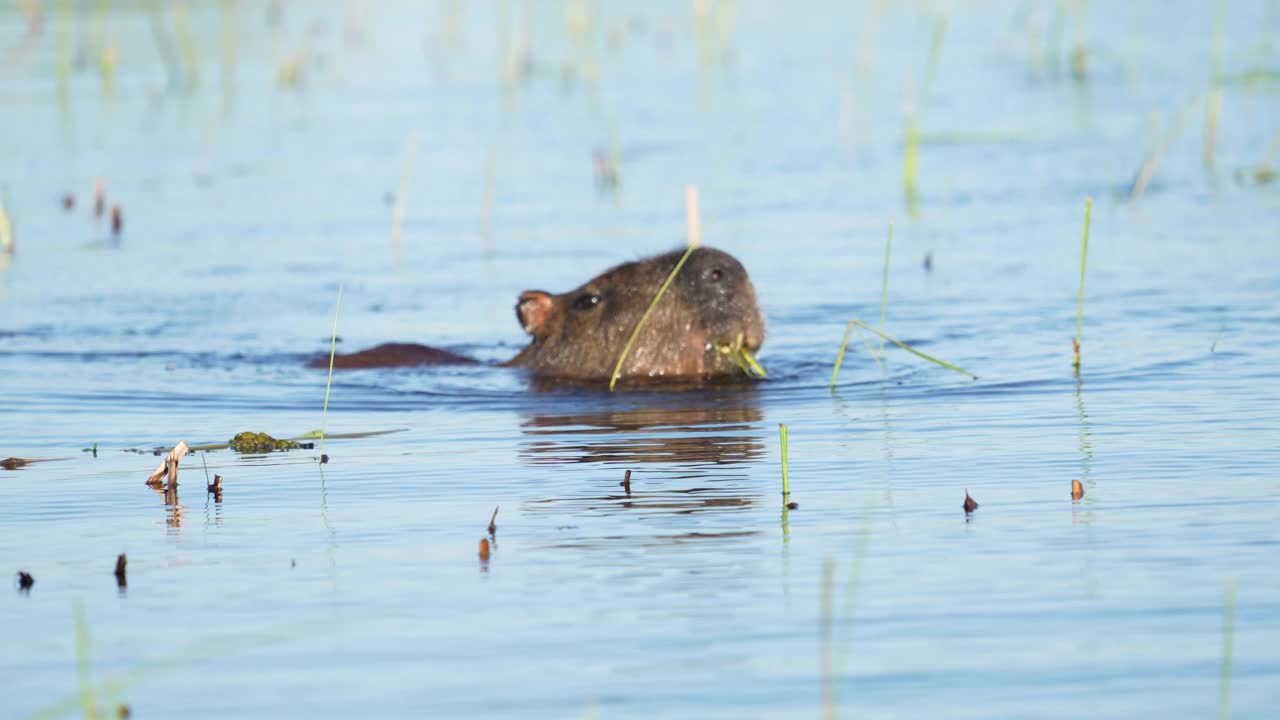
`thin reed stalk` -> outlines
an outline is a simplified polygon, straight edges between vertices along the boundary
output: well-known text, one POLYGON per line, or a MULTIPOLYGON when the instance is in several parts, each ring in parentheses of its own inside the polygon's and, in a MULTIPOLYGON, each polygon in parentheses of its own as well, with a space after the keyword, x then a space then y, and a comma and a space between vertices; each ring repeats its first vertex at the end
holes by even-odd
POLYGON ((401 176, 396 195, 394 206, 391 233, 391 239, 393 246, 398 246, 400 238, 400 232, 405 210, 405 203, 413 173, 414 163, 420 139, 416 133, 410 135, 406 142, 401 176))
POLYGON ((1080 350, 1082 339, 1082 322, 1086 264, 1091 217, 1092 198, 1086 198, 1085 207, 1081 249, 1080 272, 1078 295, 1077 322, 1077 332, 1073 348, 1073 367, 1080 368, 1080 350))
POLYGON ((788 428, 786 424, 779 424, 781 456, 782 480, 783 484, 782 497, 782 503, 784 510, 788 508, 790 502, 789 479, 788 436, 788 428))
POLYGON ((1212 170, 1214 165, 1216 140, 1221 102, 1221 88, 1219 82, 1221 74, 1225 29, 1227 0, 1218 0, 1215 4, 1214 25, 1212 40, 1212 61, 1209 96, 1207 102, 1205 124, 1203 136, 1202 161, 1206 170, 1212 170))
POLYGON ((319 433, 319 445, 320 455, 324 457, 324 447, 327 418, 327 407, 329 403, 334 364, 334 360, 336 353, 336 336, 343 289, 344 285, 340 284, 337 297, 331 340, 331 350, 322 415, 322 421, 319 433))
POLYGON ((1144 193, 1165 153, 1182 129, 1198 101, 1198 96, 1184 108, 1175 119, 1171 126, 1144 162, 1130 188, 1129 192, 1128 201, 1132 203, 1140 199, 1144 193))

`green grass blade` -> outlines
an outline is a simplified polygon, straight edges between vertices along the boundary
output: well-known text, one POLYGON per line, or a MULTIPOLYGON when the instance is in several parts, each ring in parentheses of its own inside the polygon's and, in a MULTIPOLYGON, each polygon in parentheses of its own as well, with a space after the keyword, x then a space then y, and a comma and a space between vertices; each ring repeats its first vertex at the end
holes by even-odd
POLYGON ((659 301, 668 289, 676 276, 697 246, 690 245, 662 284, 637 324, 619 356, 610 379, 609 388, 613 392, 624 362, 629 354, 639 334, 659 301))
POLYGON ((781 459, 783 488, 782 495, 782 503, 785 510, 790 501, 789 480, 788 439, 788 429, 786 424, 779 424, 780 437, 781 459))
POLYGON ((336 354, 336 336, 343 289, 344 285, 340 284, 337 297, 331 341, 331 350, 322 415, 322 421, 319 433, 319 445, 320 455, 324 454, 325 431, 327 420, 327 407, 329 402, 334 363, 334 358, 336 354))
POLYGON ((871 332, 893 344, 923 359, 947 369, 966 375, 977 381, 978 376, 960 367, 929 355, 917 350, 878 330, 857 319, 849 320, 846 332, 846 339, 850 328, 856 326, 871 332))

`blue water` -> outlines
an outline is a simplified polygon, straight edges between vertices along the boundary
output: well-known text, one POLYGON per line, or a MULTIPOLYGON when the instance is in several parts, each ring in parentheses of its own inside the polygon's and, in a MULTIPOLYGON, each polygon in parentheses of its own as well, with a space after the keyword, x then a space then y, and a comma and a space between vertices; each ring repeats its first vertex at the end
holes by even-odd
POLYGON ((1280 697, 1280 243, 1280 185, 1252 180, 1279 128, 1280 13, 1273 2, 1228 3, 1212 167, 1201 159, 1214 60, 1212 3, 1089 5, 1080 17, 1072 4, 821 4, 794 10, 762 3, 435 3, 279 3, 193 3, 189 10, 47 5, 36 36, 16 7, 0 8, 0 183, 17 250, 0 258, 0 456, 49 460, 0 474, 0 571, 33 573, 31 593, 0 592, 2 715, 81 716, 75 608, 83 608, 88 689, 104 713, 126 702, 139 717, 318 716, 548 717, 1214 717, 1227 666, 1232 717, 1270 718, 1280 697), (768 324, 762 383, 688 391, 549 388, 515 371, 487 366, 345 373, 334 377, 326 424, 329 433, 396 432, 325 442, 325 466, 314 449, 255 457, 219 450, 184 458, 178 509, 144 487, 160 446, 221 442, 246 429, 287 437, 319 428, 326 378, 303 363, 327 350, 340 285, 340 350, 394 340, 426 342, 493 361, 511 357, 525 341, 511 309, 523 289, 567 290, 610 265, 683 244, 685 186, 699 187, 704 241, 735 254, 750 271, 768 324), (976 382, 887 347, 882 367, 856 339, 831 392, 831 367, 847 319, 878 323, 887 224, 894 222, 886 330, 979 376, 976 382), (1071 370, 1084 198, 1093 197, 1081 372, 1071 370), (912 113, 921 133, 915 203, 903 194, 903 131, 912 113), (615 147, 621 159, 618 189, 596 188, 591 153, 615 147), (1141 198, 1126 198, 1137 171, 1184 114, 1141 198), (125 221, 119 238, 90 211, 96 178, 125 221), (788 425, 792 512, 781 512, 779 423, 788 425), (935 77, 921 98, 938 11, 948 12, 935 77), (393 204, 413 145, 398 242, 392 240, 393 204), (103 46, 120 57, 109 93, 98 67, 103 46), (486 564, 476 554, 496 505, 496 544, 486 564), (1085 43, 1088 78, 1072 79, 1070 48, 1085 43), (128 554, 128 591, 118 592, 111 571, 118 553, 128 554), (221 503, 202 493, 206 472, 225 478, 221 503), (277 81, 295 52, 302 56, 297 86, 277 81), (58 37, 64 33, 70 69, 60 90, 58 37), (185 22, 195 60, 181 60, 185 22), (981 505, 966 518, 966 489, 981 505))

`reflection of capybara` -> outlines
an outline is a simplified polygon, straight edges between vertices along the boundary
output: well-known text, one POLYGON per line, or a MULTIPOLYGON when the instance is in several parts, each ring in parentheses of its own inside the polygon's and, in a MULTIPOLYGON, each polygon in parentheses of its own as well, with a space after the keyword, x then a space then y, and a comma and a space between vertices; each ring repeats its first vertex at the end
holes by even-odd
MULTIPOLYGON (((691 254, 645 323, 621 368, 620 377, 633 379, 725 376, 741 373, 740 350, 755 352, 764 340, 764 325, 747 271, 735 258, 721 251, 702 246, 691 254)), ((533 341, 504 365, 525 367, 537 376, 601 381, 611 377, 619 355, 655 294, 683 254, 681 250, 615 266, 575 290, 557 295, 535 290, 522 293, 516 306, 516 316, 533 341)), ((363 351, 334 357, 334 368, 404 367, 414 365, 475 362, 469 358, 438 349, 412 344, 385 344, 363 351)), ((328 356, 310 362, 313 367, 328 367, 328 356)))

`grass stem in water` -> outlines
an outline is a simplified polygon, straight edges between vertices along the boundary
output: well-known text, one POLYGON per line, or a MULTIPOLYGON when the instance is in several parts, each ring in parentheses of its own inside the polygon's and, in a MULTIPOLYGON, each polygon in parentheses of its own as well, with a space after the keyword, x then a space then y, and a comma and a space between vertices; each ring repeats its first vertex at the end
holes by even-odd
POLYGON ((327 417, 327 407, 329 402, 334 363, 334 359, 336 352, 336 337, 343 287, 340 283, 337 298, 331 340, 331 350, 322 415, 322 420, 319 438, 319 445, 320 455, 324 456, 324 446, 327 417))
POLYGON ((1080 273, 1078 296, 1077 321, 1077 333, 1074 344, 1073 361, 1073 367, 1080 368, 1080 347, 1082 340, 1082 321, 1086 262, 1090 227, 1092 199, 1086 197, 1081 250, 1080 273))
POLYGON ((781 455, 782 479, 783 483, 782 502, 784 509, 787 508, 790 502, 789 479, 788 438, 788 429, 786 424, 779 424, 781 455))

